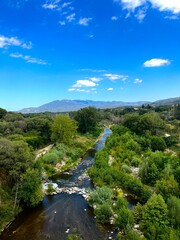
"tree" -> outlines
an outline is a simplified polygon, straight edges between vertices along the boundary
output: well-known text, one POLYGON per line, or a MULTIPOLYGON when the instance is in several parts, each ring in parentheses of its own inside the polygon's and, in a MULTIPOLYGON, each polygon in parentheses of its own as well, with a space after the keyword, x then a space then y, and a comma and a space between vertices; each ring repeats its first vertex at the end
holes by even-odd
POLYGON ((77 111, 75 115, 75 119, 78 123, 78 130, 83 133, 92 132, 96 126, 100 119, 99 114, 96 108, 92 107, 87 107, 89 108, 84 108, 77 111))
POLYGON ((141 228, 144 233, 145 237, 147 237, 147 239, 153 239, 151 240, 161 239, 160 237, 163 233, 167 227, 169 223, 168 220, 168 211, 166 203, 165 204, 164 200, 161 195, 159 195, 153 194, 151 197, 144 206, 143 208, 142 219, 140 223, 141 228))
POLYGON ((124 126, 128 128, 133 132, 137 133, 138 135, 140 132, 139 125, 140 121, 140 117, 139 114, 135 113, 133 113, 125 115, 124 124, 124 126))
POLYGON ((68 117, 64 115, 58 115, 58 116, 54 118, 52 125, 52 140, 55 141, 67 144, 70 142, 72 142, 72 139, 75 137, 77 128, 77 123, 73 120, 72 120, 68 117))
POLYGON ((174 114, 174 118, 178 120, 180 120, 180 105, 179 103, 176 107, 175 105, 174 114))
POLYGON ((152 151, 158 151, 156 150, 160 151, 164 151, 166 148, 167 147, 166 144, 165 140, 161 137, 157 136, 153 136, 152 138, 151 136, 151 147, 152 151))
POLYGON ((134 207, 133 212, 134 219, 136 223, 139 223, 142 218, 143 208, 143 207, 140 203, 136 203, 138 204, 134 207))
POLYGON ((164 130, 165 125, 164 121, 163 121, 158 113, 147 113, 143 115, 142 115, 140 119, 139 127, 140 127, 142 133, 146 132, 144 131, 149 131, 153 134, 157 135, 163 128, 164 130))
POLYGON ((180 228, 180 214, 177 213, 180 213, 180 199, 176 198, 178 197, 172 196, 168 199, 167 206, 168 204, 168 212, 170 213, 168 213, 171 225, 173 227, 176 229, 180 228))
POLYGON ((126 232, 132 227, 133 223, 133 217, 132 213, 127 207, 123 206, 117 213, 117 218, 116 216, 115 223, 116 227, 117 227, 123 231, 126 232))
POLYGON ((27 171, 22 175, 20 183, 20 196, 24 203, 28 206, 36 206, 43 198, 42 185, 42 181, 40 172, 36 169, 27 169, 27 171))
POLYGON ((153 186, 156 182, 159 177, 159 172, 157 167, 155 163, 154 163, 149 159, 145 159, 144 163, 143 164, 140 172, 140 176, 143 183, 153 186))
POLYGON ((180 195, 180 193, 179 189, 178 184, 174 178, 174 176, 172 175, 168 178, 163 178, 157 181, 156 186, 155 184, 156 192, 162 195, 165 200, 167 200, 171 195, 178 196, 180 195))
POLYGON ((21 175, 27 170, 27 168, 31 167, 32 165, 33 154, 32 153, 28 146, 28 144, 21 140, 12 142, 6 139, 1 139, 0 142, 0 166, 7 175, 7 179, 11 182, 12 189, 15 191, 14 210, 15 210, 18 198, 19 187, 19 183, 21 175))
POLYGON ((0 109, 0 119, 4 117, 7 113, 7 111, 5 109, 1 108, 0 109))

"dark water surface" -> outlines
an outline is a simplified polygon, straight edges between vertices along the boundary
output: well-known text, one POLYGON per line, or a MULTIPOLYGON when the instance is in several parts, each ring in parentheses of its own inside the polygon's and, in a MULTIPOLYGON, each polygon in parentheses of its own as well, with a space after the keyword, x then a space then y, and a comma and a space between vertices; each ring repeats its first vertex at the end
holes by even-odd
MULTIPOLYGON (((60 194, 52 196, 45 196, 41 204, 35 208, 25 209, 15 220, 8 229, 6 229, 0 237, 1 240, 6 240, 10 239, 17 240, 65 240, 68 238, 68 234, 72 233, 75 228, 80 237, 85 240, 99 240, 111 239, 115 239, 115 234, 111 231, 113 231, 110 226, 102 226, 97 223, 94 217, 92 209, 81 195, 75 194, 60 193, 60 194)), ((92 184, 88 178, 81 179, 81 176, 93 165, 95 153, 103 148, 106 139, 111 133, 110 129, 105 129, 103 136, 96 144, 92 150, 87 153, 83 160, 76 169, 72 171, 70 175, 66 174, 62 174, 53 179, 53 182, 57 183, 60 188, 68 187, 69 188, 73 187, 84 188, 93 188, 92 184)))

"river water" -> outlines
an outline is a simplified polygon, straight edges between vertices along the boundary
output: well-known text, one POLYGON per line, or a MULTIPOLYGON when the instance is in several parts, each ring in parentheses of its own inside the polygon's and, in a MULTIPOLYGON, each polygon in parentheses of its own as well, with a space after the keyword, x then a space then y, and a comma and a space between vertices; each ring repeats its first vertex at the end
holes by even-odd
MULTIPOLYGON (((111 226, 103 226, 97 223, 95 217, 94 217, 92 208, 88 205, 85 199, 80 195, 75 193, 73 194, 62 193, 52 196, 45 196, 41 204, 34 208, 25 209, 16 219, 11 225, 11 226, 4 231, 0 237, 1 240, 64 240, 68 239, 68 234, 75 232, 84 240, 97 240, 116 239, 115 234, 111 226)), ((88 152, 76 169, 71 172, 71 174, 63 174, 53 179, 53 183, 57 183, 59 188, 70 188, 74 187, 83 188, 93 188, 91 181, 87 177, 83 178, 82 177, 87 170, 93 165, 95 153, 103 148, 106 139, 111 133, 110 129, 105 129, 104 133, 100 140, 96 144, 93 149, 88 152)), ((133 207, 129 201, 129 208, 133 207)))

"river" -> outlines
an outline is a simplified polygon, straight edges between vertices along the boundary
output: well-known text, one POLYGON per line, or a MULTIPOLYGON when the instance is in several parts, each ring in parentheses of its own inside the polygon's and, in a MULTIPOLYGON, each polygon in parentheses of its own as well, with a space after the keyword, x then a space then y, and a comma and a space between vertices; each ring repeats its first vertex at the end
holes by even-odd
MULTIPOLYGON (((92 209, 81 195, 75 193, 73 194, 61 193, 53 196, 45 196, 41 204, 34 208, 27 208, 21 213, 11 225, 11 226, 4 231, 0 237, 1 240, 41 240, 64 240, 68 239, 68 234, 76 231, 82 240, 97 240, 116 239, 116 234, 110 225, 103 226, 97 223, 92 209)), ((70 188, 74 187, 83 188, 94 188, 88 177, 83 178, 84 173, 93 165, 95 153, 103 148, 106 139, 111 133, 110 129, 105 129, 104 133, 100 140, 95 144, 94 148, 87 153, 78 167, 69 174, 62 174, 53 179, 53 183, 57 183, 59 188, 70 188)), ((129 206, 131 209, 132 205, 129 201, 129 206)))

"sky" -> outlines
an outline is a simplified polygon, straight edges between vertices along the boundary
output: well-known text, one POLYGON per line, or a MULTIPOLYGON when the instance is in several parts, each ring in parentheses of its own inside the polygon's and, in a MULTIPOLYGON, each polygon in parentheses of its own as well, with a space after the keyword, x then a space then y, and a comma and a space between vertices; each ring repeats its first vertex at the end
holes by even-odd
POLYGON ((52 0, 0 0, 0 107, 13 111, 28 107, 36 107, 55 100, 71 99, 132 102, 141 100, 152 101, 174 97, 178 97, 180 92, 180 0, 52 0))

